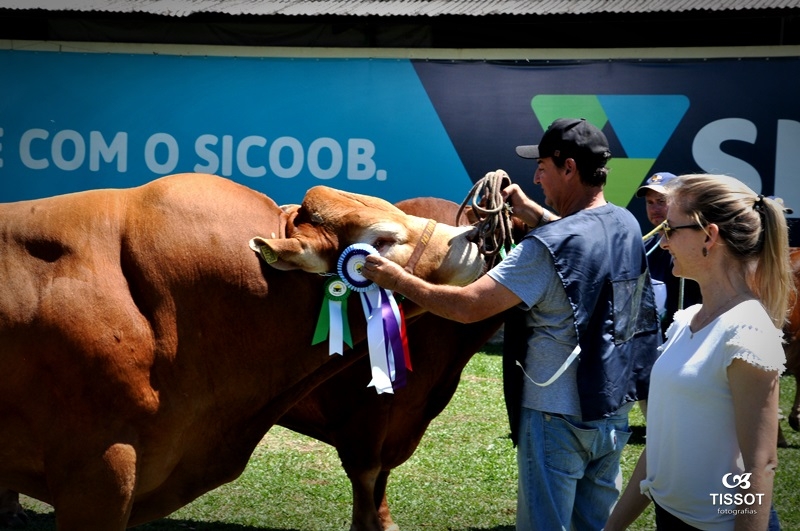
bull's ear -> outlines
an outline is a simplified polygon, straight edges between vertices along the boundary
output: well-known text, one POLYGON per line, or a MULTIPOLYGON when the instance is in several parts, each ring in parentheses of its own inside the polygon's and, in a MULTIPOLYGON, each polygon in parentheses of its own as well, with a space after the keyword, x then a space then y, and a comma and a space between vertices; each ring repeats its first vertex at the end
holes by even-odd
POLYGON ((268 264, 273 267, 280 269, 294 269, 297 267, 281 267, 280 260, 280 254, 286 254, 289 252, 297 252, 297 247, 299 247, 299 241, 288 239, 268 239, 260 237, 255 237, 249 241, 250 248, 257 253, 268 264), (292 249, 287 248, 291 245, 292 249))
POLYGON ((298 213, 299 205, 281 205, 282 211, 280 215, 280 236, 273 233, 271 238, 256 237, 250 240, 249 245, 265 262, 274 268, 281 270, 294 270, 299 269, 308 270, 309 265, 303 262, 304 249, 300 241, 290 236, 296 231, 293 222, 298 213))
POLYGON ((327 271, 327 264, 314 250, 305 245, 297 238, 279 238, 268 239, 260 237, 255 237, 249 241, 250 248, 257 252, 262 259, 273 268, 280 270, 294 270, 299 269, 309 272, 319 273, 327 271))

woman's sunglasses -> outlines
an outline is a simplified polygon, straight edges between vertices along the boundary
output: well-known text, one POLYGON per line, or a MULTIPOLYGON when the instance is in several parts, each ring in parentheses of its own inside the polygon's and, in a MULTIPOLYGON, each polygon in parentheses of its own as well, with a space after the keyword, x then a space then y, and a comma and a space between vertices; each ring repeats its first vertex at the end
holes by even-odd
POLYGON ((661 225, 659 233, 664 237, 666 241, 669 241, 670 235, 675 231, 682 229, 702 230, 703 227, 695 223, 691 224, 684 225, 672 227, 666 219, 661 225))

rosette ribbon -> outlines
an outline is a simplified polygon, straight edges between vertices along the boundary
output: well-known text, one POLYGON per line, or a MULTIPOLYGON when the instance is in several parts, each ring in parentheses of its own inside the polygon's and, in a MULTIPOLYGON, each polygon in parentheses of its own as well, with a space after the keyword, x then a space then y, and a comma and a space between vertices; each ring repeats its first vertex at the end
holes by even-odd
POLYGON ((348 319, 347 300, 351 292, 339 276, 333 276, 325 284, 325 291, 323 301, 312 341, 313 346, 329 338, 329 355, 343 354, 345 343, 352 348, 353 344, 348 319))
POLYGON ((403 314, 392 293, 379 287, 361 274, 365 259, 370 254, 378 254, 376 249, 366 244, 353 244, 344 250, 337 263, 337 271, 341 279, 349 289, 359 293, 367 325, 368 344, 372 378, 368 385, 375 387, 378 393, 392 393, 406 384, 407 371, 411 369, 403 314))

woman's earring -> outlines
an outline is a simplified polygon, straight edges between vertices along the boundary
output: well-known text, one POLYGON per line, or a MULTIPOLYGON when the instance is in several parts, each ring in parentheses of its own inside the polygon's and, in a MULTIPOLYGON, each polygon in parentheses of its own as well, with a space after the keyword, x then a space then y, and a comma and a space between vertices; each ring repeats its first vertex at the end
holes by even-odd
POLYGON ((703 247, 702 250, 702 255, 705 257, 709 256, 708 255, 708 249, 707 247, 703 247))

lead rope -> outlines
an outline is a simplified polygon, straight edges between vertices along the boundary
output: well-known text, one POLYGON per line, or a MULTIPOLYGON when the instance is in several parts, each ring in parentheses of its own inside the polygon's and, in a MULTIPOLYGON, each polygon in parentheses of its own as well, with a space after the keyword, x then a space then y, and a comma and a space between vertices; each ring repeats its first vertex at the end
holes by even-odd
MULTIPOLYGON (((679 283, 678 304, 677 309, 684 309, 685 277, 679 277, 679 283)), ((643 236, 643 242, 647 242, 651 238, 655 236, 668 225, 668 222, 665 220, 648 233, 643 236)), ((657 241, 646 253, 648 257, 659 245, 657 241)))
POLYGON ((481 253, 485 256, 489 268, 494 266, 499 256, 501 258, 510 251, 513 246, 510 215, 511 210, 502 197, 501 191, 512 182, 506 173, 496 172, 489 172, 474 185, 462 203, 456 216, 455 225, 457 226, 463 212, 467 206, 471 207, 477 219, 478 240, 477 244, 481 253))

